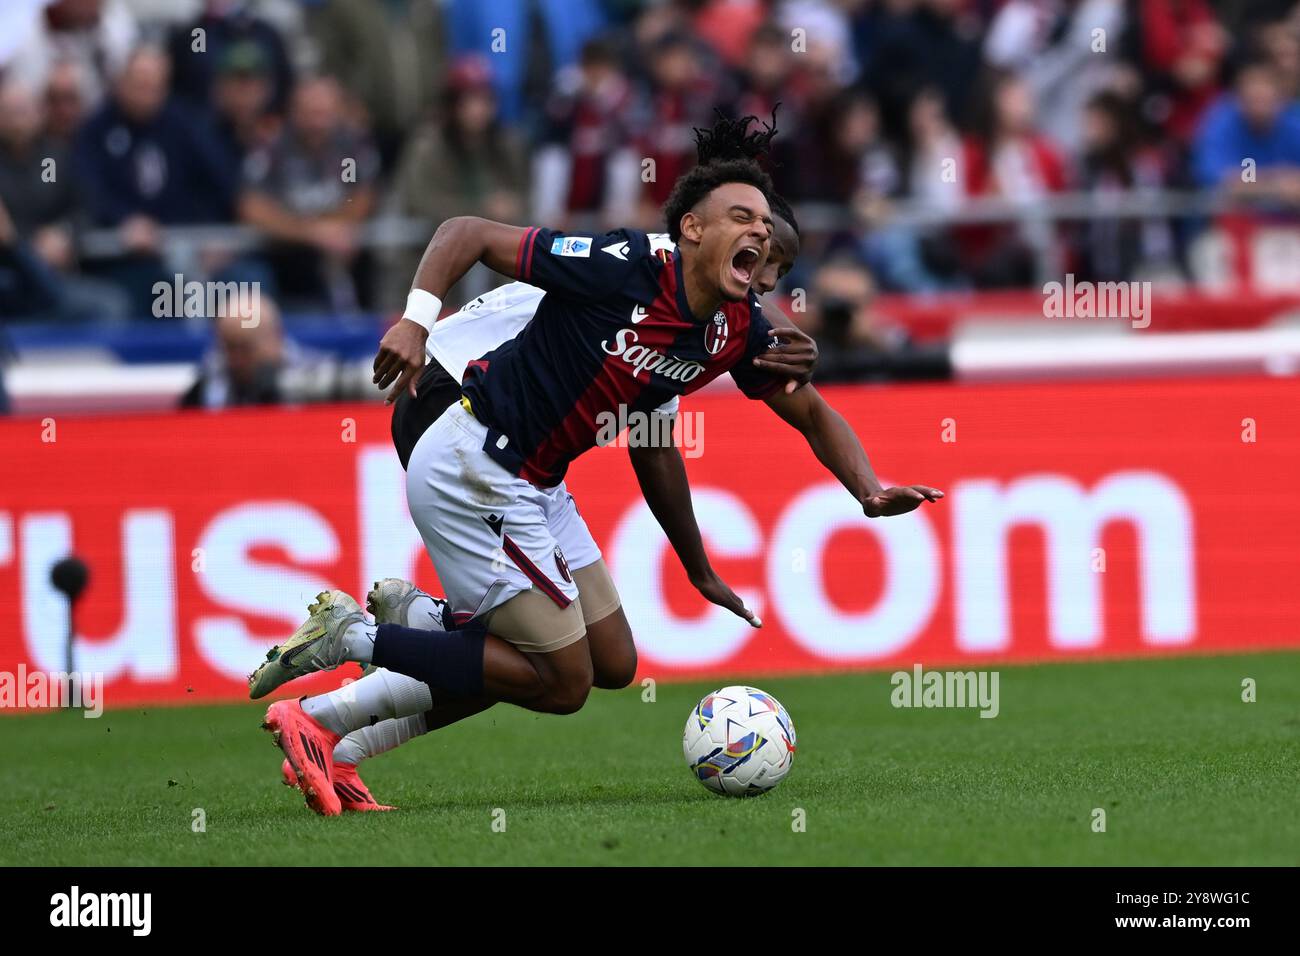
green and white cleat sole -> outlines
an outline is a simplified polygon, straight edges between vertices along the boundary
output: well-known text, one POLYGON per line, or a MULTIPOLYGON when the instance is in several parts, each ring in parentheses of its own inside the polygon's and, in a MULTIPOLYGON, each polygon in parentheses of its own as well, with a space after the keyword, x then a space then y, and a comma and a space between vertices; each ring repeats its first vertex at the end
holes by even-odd
POLYGON ((343 637, 350 624, 366 621, 362 608, 350 595, 338 589, 319 593, 315 602, 308 606, 309 617, 288 640, 268 651, 267 658, 249 677, 250 698, 259 699, 289 681, 308 674, 336 668, 345 662, 343 637))

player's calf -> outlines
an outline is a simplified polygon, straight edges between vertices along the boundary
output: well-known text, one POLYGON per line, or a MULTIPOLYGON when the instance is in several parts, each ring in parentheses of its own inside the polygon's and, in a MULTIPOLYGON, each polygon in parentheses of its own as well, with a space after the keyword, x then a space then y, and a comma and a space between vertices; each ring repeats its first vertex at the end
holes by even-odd
POLYGON ((587 635, 593 667, 593 682, 595 687, 602 689, 620 689, 628 686, 634 681, 638 663, 637 654, 630 627, 621 608, 616 608, 614 612, 600 620, 587 624, 587 635))
POLYGON ((580 599, 593 668, 593 685, 602 689, 621 689, 631 684, 635 677, 638 662, 633 636, 613 580, 604 561, 598 559, 594 563, 572 571, 573 577, 579 589, 580 599))

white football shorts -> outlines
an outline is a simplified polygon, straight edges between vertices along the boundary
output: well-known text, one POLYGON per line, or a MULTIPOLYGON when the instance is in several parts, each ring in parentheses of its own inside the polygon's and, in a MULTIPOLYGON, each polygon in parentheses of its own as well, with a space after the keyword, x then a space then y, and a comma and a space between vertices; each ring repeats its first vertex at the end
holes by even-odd
POLYGON ((407 473, 408 507, 436 570, 455 620, 482 616, 518 593, 535 588, 563 609, 579 597, 571 572, 598 562, 601 553, 564 483, 546 490, 508 472, 483 451, 487 429, 459 403, 449 407, 422 435, 412 452, 407 473))

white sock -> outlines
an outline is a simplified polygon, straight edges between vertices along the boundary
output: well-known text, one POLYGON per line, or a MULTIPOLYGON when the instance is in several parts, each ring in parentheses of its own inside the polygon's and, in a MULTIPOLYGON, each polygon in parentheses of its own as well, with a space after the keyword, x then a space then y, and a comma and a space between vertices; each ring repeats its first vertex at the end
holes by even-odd
POLYGON ((422 712, 405 717, 385 720, 374 725, 361 728, 348 734, 339 741, 333 752, 333 760, 337 763, 358 764, 365 759, 391 750, 411 739, 427 732, 426 715, 422 712))
POLYGON ((371 663, 377 631, 377 625, 361 621, 349 625, 343 636, 344 655, 347 660, 365 665, 371 663))
POLYGON ((431 691, 426 683, 381 668, 330 693, 304 699, 301 704, 305 712, 319 723, 334 732, 343 735, 389 719, 425 713, 432 707, 431 691))

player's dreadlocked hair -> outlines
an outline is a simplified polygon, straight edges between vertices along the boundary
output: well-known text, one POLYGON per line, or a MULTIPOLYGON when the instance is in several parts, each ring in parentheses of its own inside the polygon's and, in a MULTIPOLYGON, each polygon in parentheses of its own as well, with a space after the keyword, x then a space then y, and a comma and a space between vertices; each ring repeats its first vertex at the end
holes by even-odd
POLYGON ((734 121, 719 113, 719 120, 709 129, 695 129, 699 165, 680 177, 675 184, 664 206, 664 213, 670 239, 676 244, 680 239, 680 224, 682 217, 719 186, 734 182, 748 184, 760 190, 770 201, 774 191, 771 179, 756 160, 767 153, 771 139, 776 134, 774 110, 772 124, 764 124, 763 129, 751 132, 748 127, 757 119, 751 115, 734 121))
MULTIPOLYGON (((771 141, 777 133, 776 116, 780 103, 773 107, 770 122, 763 122, 761 129, 750 132, 749 128, 752 123, 761 122, 754 116, 746 116, 733 121, 717 110, 718 122, 709 130, 695 128, 698 162, 704 164, 721 159, 744 158, 758 160, 769 154, 771 141)), ((781 195, 773 190, 767 196, 772 212, 791 225, 795 235, 799 236, 799 228, 791 206, 781 195)))
POLYGON ((712 162, 739 159, 757 160, 769 153, 771 141, 777 133, 775 125, 778 104, 773 108, 771 123, 763 123, 761 128, 750 132, 749 126, 759 120, 751 115, 732 120, 715 108, 718 119, 712 127, 707 129, 693 128, 696 138, 698 164, 704 165, 712 162))

